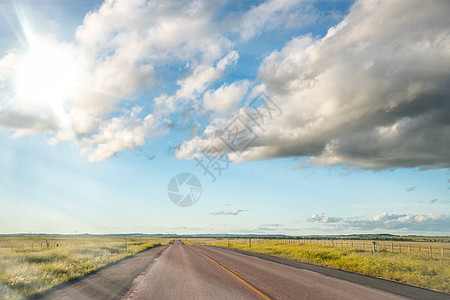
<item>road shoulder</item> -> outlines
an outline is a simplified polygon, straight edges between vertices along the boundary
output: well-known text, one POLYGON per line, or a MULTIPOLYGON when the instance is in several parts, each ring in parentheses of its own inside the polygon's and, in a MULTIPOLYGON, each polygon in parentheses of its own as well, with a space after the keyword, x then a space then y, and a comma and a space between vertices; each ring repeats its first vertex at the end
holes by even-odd
POLYGON ((149 267, 153 262, 168 246, 157 246, 121 260, 100 269, 92 273, 68 282, 57 286, 45 292, 35 296, 29 299, 108 299, 120 299, 130 288, 134 279, 141 273, 149 267))

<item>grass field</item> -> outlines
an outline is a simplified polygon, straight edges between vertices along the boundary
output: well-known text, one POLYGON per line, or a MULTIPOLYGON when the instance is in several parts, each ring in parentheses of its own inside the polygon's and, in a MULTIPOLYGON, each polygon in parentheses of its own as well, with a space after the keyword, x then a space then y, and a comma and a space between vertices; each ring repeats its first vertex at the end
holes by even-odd
MULTIPOLYGON (((408 245, 413 242, 403 242, 404 251, 399 254, 398 250, 390 253, 391 242, 386 243, 387 250, 382 247, 375 253, 371 250, 371 241, 365 241, 366 248, 362 249, 354 246, 359 242, 361 246, 363 241, 354 241, 353 247, 342 245, 336 241, 332 244, 328 241, 296 241, 297 243, 290 241, 255 239, 251 239, 251 249, 247 239, 195 239, 185 239, 184 242, 188 244, 194 244, 213 245, 232 248, 266 254, 324 266, 402 282, 450 293, 450 260, 445 251, 444 256, 440 256, 438 251, 436 255, 430 258, 425 250, 425 255, 408 251, 408 245)), ((448 243, 435 243, 425 242, 421 244, 422 249, 428 250, 430 245, 437 249, 442 249, 444 245, 448 247, 448 243)), ((413 248, 418 248, 419 244, 413 244, 413 248)), ((352 245, 349 241, 346 245, 352 245)), ((382 245, 382 241, 377 242, 382 245)))
POLYGON ((0 299, 19 299, 31 296, 49 289, 52 287, 90 273, 100 268, 157 245, 169 243, 170 239, 148 239, 92 236, 7 236, 0 238, 0 299))

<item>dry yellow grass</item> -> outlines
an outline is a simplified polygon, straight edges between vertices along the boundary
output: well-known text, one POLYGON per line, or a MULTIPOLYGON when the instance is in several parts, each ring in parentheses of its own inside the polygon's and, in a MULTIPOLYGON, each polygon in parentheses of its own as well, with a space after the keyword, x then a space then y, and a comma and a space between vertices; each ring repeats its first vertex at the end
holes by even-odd
POLYGON ((169 239, 145 239, 110 237, 74 237, 48 236, 44 237, 34 236, 27 237, 23 236, 12 237, 0 237, 0 299, 21 299, 47 290, 52 287, 92 272, 100 268, 157 245, 169 243, 169 239), (47 241, 50 246, 47 248, 47 241))

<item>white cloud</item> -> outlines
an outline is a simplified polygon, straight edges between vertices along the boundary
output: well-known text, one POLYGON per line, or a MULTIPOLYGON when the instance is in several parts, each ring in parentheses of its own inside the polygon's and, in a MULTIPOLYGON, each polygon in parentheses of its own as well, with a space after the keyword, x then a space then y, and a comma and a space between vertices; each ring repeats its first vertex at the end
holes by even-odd
POLYGON ((370 229, 374 228, 379 229, 400 229, 407 230, 430 231, 441 231, 446 230, 443 228, 449 228, 450 224, 450 215, 441 214, 418 215, 387 213, 383 213, 373 218, 367 219, 347 220, 343 222, 342 226, 357 229, 370 229))
MULTIPOLYGON (((345 19, 320 40, 310 36, 295 37, 279 51, 275 51, 266 57, 260 67, 258 76, 262 83, 255 89, 268 92, 284 111, 282 116, 267 123, 264 129, 255 129, 258 138, 252 146, 240 154, 237 160, 248 160, 295 156, 307 157, 306 163, 321 165, 345 164, 356 167, 373 169, 403 167, 449 168, 450 127, 447 116, 450 110, 448 83, 450 75, 450 23, 446 14, 450 6, 449 2, 412 0, 390 1, 356 1, 345 19)), ((22 53, 12 50, 0 59, 0 90, 4 96, 0 100, 2 119, 0 129, 23 134, 54 133, 50 143, 76 138, 87 156, 107 159, 123 149, 140 145, 142 140, 118 142, 127 135, 116 134, 114 139, 105 137, 106 132, 129 128, 129 124, 145 123, 143 132, 160 124, 167 114, 184 110, 190 105, 198 112, 203 98, 203 109, 222 113, 234 110, 247 89, 248 81, 234 82, 202 95, 209 86, 224 76, 226 69, 235 64, 239 57, 230 33, 239 31, 240 38, 245 41, 265 31, 309 20, 292 21, 297 16, 314 19, 312 4, 297 0, 270 0, 237 14, 231 13, 222 20, 217 20, 217 3, 208 1, 184 1, 108 0, 95 10, 87 14, 82 25, 77 27, 73 44, 60 43, 47 37, 34 37, 58 48, 69 48, 77 53, 74 58, 76 87, 64 103, 65 116, 53 116, 48 112, 37 111, 38 119, 28 111, 9 106, 14 100, 11 83, 12 73, 22 53), (179 89, 172 95, 162 94, 154 100, 154 112, 141 120, 137 115, 120 126, 119 118, 110 118, 140 96, 140 92, 159 83, 168 68, 187 65, 188 73, 177 82, 179 89), (10 120, 17 114, 31 117, 19 126, 10 120)), ((218 119, 207 127, 202 137, 197 137, 185 144, 177 157, 189 157, 197 146, 221 140, 214 134, 229 124, 230 119, 218 119)))
POLYGON ((238 31, 242 40, 248 40, 256 35, 260 34, 264 29, 277 27, 281 24, 287 25, 288 21, 293 22, 292 20, 293 16, 310 16, 306 11, 311 8, 301 0, 269 0, 257 6, 255 6, 244 14, 236 23, 236 31, 238 31), (301 13, 297 11, 294 15, 294 11, 298 10, 301 9, 301 13))
POLYGON ((306 220, 309 222, 313 222, 328 223, 334 223, 338 222, 342 220, 342 218, 334 217, 329 217, 322 215, 315 214, 306 220))
POLYGON ((238 104, 244 97, 248 90, 249 86, 249 81, 247 80, 240 81, 234 82, 228 85, 224 84, 220 87, 214 91, 210 90, 204 93, 203 98, 203 109, 213 111, 224 114, 228 112, 232 109, 236 109, 238 104))
POLYGON ((17 54, 13 52, 10 52, 0 59, 0 83, 1 85, 1 81, 5 81, 9 79, 12 75, 14 70, 14 66, 17 65, 17 54))
POLYGON ((200 55, 203 63, 210 63, 223 55, 225 49, 231 46, 231 42, 222 36, 217 24, 212 21, 216 6, 208 1, 187 2, 183 1, 148 1, 142 0, 132 1, 118 0, 116 1, 107 1, 97 10, 86 15, 83 26, 77 29, 76 37, 80 42, 101 55, 113 51, 115 57, 125 57, 131 61, 148 60, 162 64, 168 60, 178 59, 183 60, 189 60, 196 55, 200 55))
POLYGON ((315 215, 314 215, 306 220, 311 222, 332 223, 338 223, 335 225, 328 228, 330 229, 341 229, 364 230, 388 230, 421 231, 445 232, 445 229, 450 227, 450 215, 442 214, 417 215, 411 214, 407 214, 389 213, 385 212, 372 218, 341 219, 337 218, 333 222, 323 221, 328 217, 315 215))
POLYGON ((215 66, 203 65, 196 67, 188 77, 177 82, 179 88, 174 95, 169 96, 164 94, 154 99, 155 105, 155 110, 157 114, 170 114, 186 106, 188 101, 195 100, 199 95, 203 93, 209 84, 217 80, 223 76, 224 72, 227 67, 236 63, 240 55, 235 51, 230 51, 229 53, 217 62, 215 66))
POLYGON ((124 115, 120 117, 110 119, 103 122, 100 127, 98 133, 82 140, 82 155, 86 155, 89 161, 103 161, 115 156, 120 151, 133 148, 144 145, 148 136, 156 136, 162 133, 160 128, 151 114, 141 119, 136 116, 141 112, 140 108, 136 107, 130 111, 128 115, 124 115))
MULTIPOLYGON (((28 29, 26 39, 49 44, 54 48, 69 47, 77 50, 74 59, 76 88, 71 93, 64 105, 65 109, 64 116, 55 116, 56 125, 46 126, 34 117, 21 123, 21 129, 21 133, 39 133, 53 131, 54 136, 49 139, 51 144, 56 144, 61 140, 77 139, 77 143, 83 146, 82 153, 88 155, 89 160, 102 160, 113 156, 119 151, 143 144, 145 140, 141 133, 147 132, 161 116, 152 115, 139 119, 135 114, 134 119, 110 118, 111 114, 120 111, 123 104, 132 101, 138 97, 141 90, 154 86, 168 66, 188 63, 193 66, 191 75, 179 81, 180 89, 177 97, 191 99, 202 93, 211 81, 215 81, 222 76, 226 67, 235 63, 238 57, 237 52, 231 50, 233 44, 223 34, 218 23, 214 20, 215 4, 208 1, 187 2, 183 1, 107 0, 95 10, 87 14, 82 25, 78 27, 75 33, 75 41, 71 44, 64 44, 48 37, 30 35, 28 29), (131 133, 138 135, 134 138, 130 137, 131 133)), ((12 82, 20 53, 15 50, 0 59, 0 89, 5 93, 13 88, 12 82)), ((2 110, 3 121, 0 129, 18 131, 17 126, 8 121, 17 113, 2 110)), ((11 95, 10 103, 14 102, 14 95, 11 95)), ((0 103, 5 104, 4 96, 0 103)), ((29 115, 26 111, 21 116, 29 115)))
MULTIPOLYGON (((316 39, 310 36, 296 37, 286 44, 284 48, 266 57, 259 70, 259 75, 265 89, 279 105, 284 113, 281 117, 268 121, 264 129, 254 128, 258 138, 252 146, 240 154, 239 160, 269 159, 279 157, 307 157, 306 162, 321 166, 340 164, 367 169, 376 169, 406 167, 441 168, 450 168, 450 126, 447 119, 450 109, 448 82, 450 77, 450 20, 446 13, 450 8, 450 1, 432 1, 424 2, 419 0, 379 1, 356 1, 349 14, 340 24, 330 29, 324 38, 316 39)), ((189 151, 197 149, 200 144, 215 143, 217 148, 223 148, 220 141, 211 133, 223 130, 228 121, 212 123, 201 137, 188 141, 179 157, 191 157, 189 151)))
POLYGON ((237 215, 242 212, 247 211, 249 210, 234 209, 236 210, 230 211, 219 211, 211 213, 211 214, 216 215, 237 215))
POLYGON ((8 111, 0 109, 0 130, 12 131, 15 136, 31 135, 48 132, 52 132, 58 129, 58 125, 56 120, 51 116, 43 115, 36 111, 30 110, 8 110, 8 111))
POLYGON ((199 67, 193 72, 197 80, 185 81, 185 86, 182 92, 186 94, 194 92, 201 88, 201 80, 215 72, 205 67, 221 57, 232 43, 222 36, 211 19, 215 8, 207 2, 188 3, 181 1, 166 2, 162 1, 118 1, 107 1, 97 10, 86 15, 84 22, 76 31, 76 40, 84 51, 81 59, 84 70, 90 70, 82 84, 89 88, 80 91, 73 104, 73 109, 69 114, 76 131, 82 134, 94 132, 105 117, 111 112, 117 109, 117 105, 133 97, 141 88, 150 87, 158 81, 157 69, 178 61, 199 62, 199 67))

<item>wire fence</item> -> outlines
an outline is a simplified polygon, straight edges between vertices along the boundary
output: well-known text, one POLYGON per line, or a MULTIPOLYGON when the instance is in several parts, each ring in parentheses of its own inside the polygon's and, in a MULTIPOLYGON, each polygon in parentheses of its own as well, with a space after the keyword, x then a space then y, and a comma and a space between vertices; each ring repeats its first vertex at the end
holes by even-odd
POLYGON ((416 242, 394 241, 382 241, 360 240, 351 240, 309 239, 294 239, 284 238, 280 239, 274 238, 234 238, 226 239, 223 238, 219 240, 223 240, 228 241, 228 243, 238 243, 251 245, 264 244, 277 244, 300 245, 311 245, 326 246, 358 249, 366 251, 400 253, 433 258, 441 258, 450 259, 450 243, 446 242, 416 242))
POLYGON ((108 247, 120 245, 123 245, 123 247, 128 247, 136 245, 140 245, 146 242, 154 242, 151 240, 145 240, 143 241, 117 241, 107 242, 99 241, 95 242, 91 241, 86 242, 54 241, 49 241, 27 242, 0 242, 0 249, 21 249, 25 250, 42 249, 48 248, 47 249, 63 247, 65 248, 70 247, 100 246, 104 247, 108 247))

